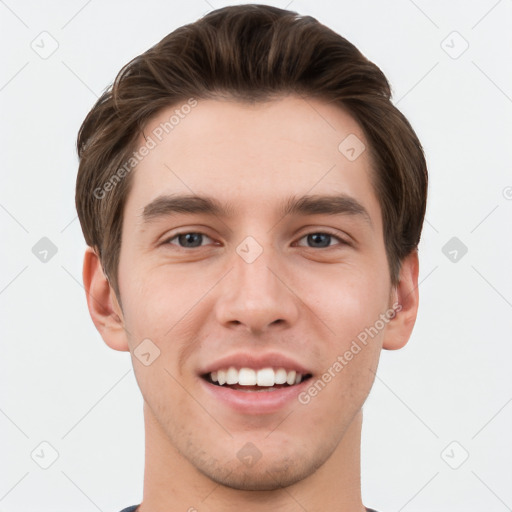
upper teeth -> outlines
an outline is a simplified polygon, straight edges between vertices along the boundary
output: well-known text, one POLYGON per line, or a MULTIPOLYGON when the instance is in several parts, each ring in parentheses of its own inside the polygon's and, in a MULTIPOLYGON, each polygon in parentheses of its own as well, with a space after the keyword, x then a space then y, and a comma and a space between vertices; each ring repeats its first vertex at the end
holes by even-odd
POLYGON ((272 386, 275 384, 282 384, 286 383, 292 385, 300 383, 302 379, 302 374, 296 372, 295 370, 287 371, 283 368, 274 369, 269 367, 256 370, 249 368, 245 368, 236 369, 234 366, 227 369, 210 372, 211 380, 221 385, 228 384, 228 385, 237 384, 244 386, 272 386))

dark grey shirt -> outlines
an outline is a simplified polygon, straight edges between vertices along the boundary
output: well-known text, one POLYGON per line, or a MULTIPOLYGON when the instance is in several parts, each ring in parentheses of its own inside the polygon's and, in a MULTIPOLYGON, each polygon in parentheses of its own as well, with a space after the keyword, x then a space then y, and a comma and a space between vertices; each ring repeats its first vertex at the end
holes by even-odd
MULTIPOLYGON (((121 512, 136 512, 136 510, 139 505, 133 505, 135 506, 131 506, 122 510, 121 512)), ((378 512, 373 509, 367 508, 366 507, 366 511, 369 512, 378 512)))

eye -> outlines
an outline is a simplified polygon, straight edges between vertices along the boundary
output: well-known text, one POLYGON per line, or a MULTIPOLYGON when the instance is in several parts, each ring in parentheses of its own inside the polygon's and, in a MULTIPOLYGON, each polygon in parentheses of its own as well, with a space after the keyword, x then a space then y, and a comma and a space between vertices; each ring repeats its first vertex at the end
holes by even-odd
MULTIPOLYGON (((178 245, 178 247, 185 249, 191 249, 203 246, 202 242, 206 239, 213 241, 212 239, 203 233, 199 232, 180 232, 163 242, 165 244, 178 245), (172 242, 177 239, 177 243, 172 242)), ((307 239, 307 243, 313 244, 309 248, 327 248, 337 244, 331 244, 332 239, 339 241, 338 245, 351 245, 346 241, 337 235, 327 232, 311 232, 301 237, 299 241, 303 239, 307 239)), ((302 245, 297 243, 297 245, 302 246, 302 245)))
POLYGON ((339 245, 350 245, 346 241, 334 234, 327 232, 313 232, 303 236, 299 240, 306 238, 308 243, 312 243, 314 248, 325 248, 330 247, 329 241, 334 238, 339 242, 339 245))
POLYGON ((204 234, 199 232, 183 232, 175 235, 171 238, 167 239, 164 243, 165 244, 179 245, 179 247, 184 248, 193 248, 200 247, 203 240, 205 238, 212 240, 211 238, 204 234), (173 244, 172 241, 176 239, 178 240, 178 244, 173 244))

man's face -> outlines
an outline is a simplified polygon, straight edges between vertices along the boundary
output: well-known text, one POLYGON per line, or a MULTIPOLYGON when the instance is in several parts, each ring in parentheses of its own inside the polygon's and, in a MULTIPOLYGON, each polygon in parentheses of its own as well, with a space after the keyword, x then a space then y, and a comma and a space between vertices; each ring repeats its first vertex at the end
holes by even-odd
POLYGON ((145 402, 145 411, 162 446, 216 482, 239 489, 271 489, 291 484, 313 473, 333 455, 372 387, 385 327, 362 343, 360 334, 376 324, 393 303, 380 208, 370 178, 369 151, 353 160, 354 152, 339 143, 352 133, 366 144, 363 132, 355 121, 340 108, 320 101, 293 97, 253 105, 232 101, 202 100, 159 142, 153 131, 169 119, 178 105, 161 112, 146 126, 144 133, 158 143, 133 171, 133 185, 125 206, 118 277, 125 326, 137 380, 145 402), (183 195, 207 196, 227 210, 217 213, 174 211, 160 198, 183 195), (283 206, 304 196, 342 198, 333 214, 326 208, 302 209, 283 215, 283 206), (144 339, 153 359, 157 347, 161 354, 147 367, 133 352, 144 339), (261 384, 287 379, 294 385, 250 386, 254 373, 261 384), (227 377, 241 383, 219 385, 224 371, 232 367, 227 377), (293 372, 301 373, 303 380, 296 385, 293 372), (352 348, 353 358, 343 357, 352 348), (330 369, 331 378, 321 378, 330 369), (158 205, 148 206, 160 197, 158 205))

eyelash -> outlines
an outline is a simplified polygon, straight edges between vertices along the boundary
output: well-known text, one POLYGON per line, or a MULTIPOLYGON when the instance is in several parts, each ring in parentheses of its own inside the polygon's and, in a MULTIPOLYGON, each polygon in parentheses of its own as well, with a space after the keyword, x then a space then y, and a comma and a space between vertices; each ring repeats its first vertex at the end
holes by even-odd
MULTIPOLYGON (((194 249, 198 249, 205 246, 203 246, 188 248, 179 246, 176 244, 172 244, 171 241, 183 235, 190 234, 196 234, 205 236, 208 238, 213 239, 204 233, 197 231, 184 231, 175 234, 171 237, 167 239, 163 243, 163 245, 175 245, 179 249, 189 251, 194 249)), ((338 240, 340 246, 350 246, 351 244, 347 241, 335 234, 327 230, 322 231, 312 231, 304 234, 297 240, 301 240, 306 237, 313 234, 318 235, 318 234, 327 235, 338 240)), ((330 246, 317 248, 316 249, 328 249, 335 246, 328 245, 330 246)), ((314 247, 308 247, 306 248, 315 249, 314 247)))

